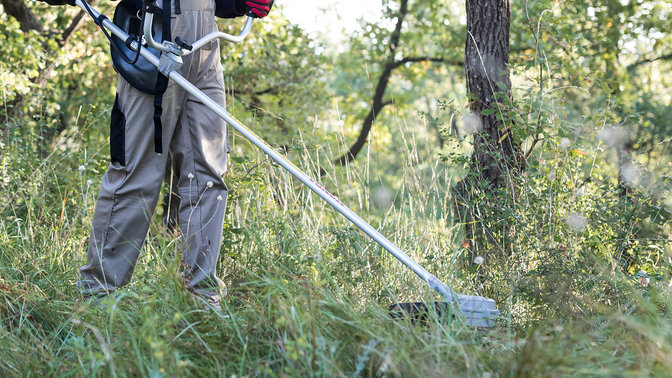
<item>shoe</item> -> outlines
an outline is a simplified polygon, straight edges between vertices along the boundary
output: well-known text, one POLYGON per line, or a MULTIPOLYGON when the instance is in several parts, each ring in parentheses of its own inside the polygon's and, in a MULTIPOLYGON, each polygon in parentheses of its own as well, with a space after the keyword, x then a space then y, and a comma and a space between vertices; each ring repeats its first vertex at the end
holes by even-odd
POLYGON ((217 277, 214 277, 218 287, 219 295, 221 297, 223 297, 227 295, 228 294, 228 290, 226 285, 222 280, 217 277))
POLYGON ((102 307, 104 299, 107 298, 108 294, 103 292, 101 293, 96 293, 92 294, 86 293, 82 293, 82 296, 78 300, 78 302, 94 307, 102 307))
POLYGON ((218 295, 210 297, 203 296, 193 292, 191 293, 196 300, 201 303, 203 309, 207 312, 213 312, 217 314, 221 317, 225 316, 223 313, 222 307, 220 303, 220 298, 218 295))

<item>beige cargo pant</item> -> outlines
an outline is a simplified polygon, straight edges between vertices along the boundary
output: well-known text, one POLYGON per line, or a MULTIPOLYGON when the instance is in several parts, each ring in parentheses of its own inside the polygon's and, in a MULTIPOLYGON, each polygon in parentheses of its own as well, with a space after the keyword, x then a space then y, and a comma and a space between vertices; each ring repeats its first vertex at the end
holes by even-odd
MULTIPOLYGON (((128 283, 143 245, 158 198, 168 155, 154 153, 153 96, 140 92, 119 76, 111 127, 111 162, 103 178, 93 217, 86 265, 81 268, 78 284, 84 296, 103 296, 128 283)), ((183 262, 183 274, 188 287, 197 294, 211 301, 219 301, 218 283, 222 283, 216 276, 216 266, 220 250, 222 229, 228 191, 222 179, 227 168, 228 134, 226 123, 171 80, 163 98, 162 131, 163 151, 168 151, 175 169, 180 173, 177 187, 181 200, 178 217, 180 229, 184 239, 183 262)), ((225 95, 218 41, 184 57, 184 64, 179 72, 208 96, 224 107, 225 95)), ((181 0, 181 14, 173 14, 171 34, 192 42, 209 33, 217 30, 214 14, 214 0, 181 0)))

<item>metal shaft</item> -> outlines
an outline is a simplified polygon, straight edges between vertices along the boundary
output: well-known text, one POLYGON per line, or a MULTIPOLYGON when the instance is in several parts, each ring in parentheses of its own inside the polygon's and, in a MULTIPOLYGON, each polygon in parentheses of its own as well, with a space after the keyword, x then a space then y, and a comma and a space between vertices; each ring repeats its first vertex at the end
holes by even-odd
MULTIPOLYGON (((298 168, 284 156, 278 152, 218 104, 207 96, 177 72, 173 71, 167 76, 208 107, 231 126, 309 188, 360 229, 425 281, 433 289, 450 302, 454 299, 455 295, 449 287, 421 266, 414 260, 345 205, 335 196, 298 168)), ((109 19, 105 19, 102 25, 124 42, 128 37, 127 33, 113 23, 109 19)), ((147 49, 141 49, 141 55, 155 66, 159 67, 159 59, 147 49)), ((95 18, 101 14, 92 7, 86 7, 82 0, 77 0, 77 5, 85 10, 91 10, 95 18)))

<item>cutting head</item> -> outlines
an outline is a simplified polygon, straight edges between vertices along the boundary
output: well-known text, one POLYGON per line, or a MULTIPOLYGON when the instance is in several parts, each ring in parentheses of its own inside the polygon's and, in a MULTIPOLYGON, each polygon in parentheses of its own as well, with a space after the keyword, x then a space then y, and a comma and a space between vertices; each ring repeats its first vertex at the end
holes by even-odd
MULTIPOLYGON (((457 302, 468 326, 488 328, 494 326, 496 318, 500 315, 494 300, 485 297, 466 295, 457 295, 457 302)), ((446 317, 453 317, 455 313, 452 302, 432 302, 428 303, 420 302, 414 302, 410 303, 399 303, 391 305, 389 308, 390 315, 394 318, 410 318, 413 322, 420 323, 426 323, 430 312, 433 311, 439 318, 446 317)))

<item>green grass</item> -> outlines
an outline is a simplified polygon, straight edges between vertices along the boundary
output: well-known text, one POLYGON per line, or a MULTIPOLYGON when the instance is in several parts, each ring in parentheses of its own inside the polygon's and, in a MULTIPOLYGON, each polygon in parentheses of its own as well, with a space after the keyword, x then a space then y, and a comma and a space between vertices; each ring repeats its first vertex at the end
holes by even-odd
MULTIPOLYGON (((313 174, 323 167, 329 174, 320 181, 433 273, 463 292, 495 297, 503 316, 492 330, 474 330, 454 321, 432 318, 424 326, 390 318, 385 309, 395 301, 439 300, 436 295, 399 263, 266 158, 238 143, 227 182, 232 191, 224 232, 220 274, 229 287, 222 314, 208 312, 185 291, 179 272, 180 238, 162 228, 157 214, 131 284, 94 306, 81 302, 74 285, 79 267, 84 264, 90 217, 107 156, 97 140, 87 140, 80 131, 66 137, 79 145, 73 149, 56 147, 49 156, 39 157, 24 153, 35 140, 16 140, 3 151, 0 232, 0 373, 4 376, 279 376, 582 376, 667 375, 672 367, 672 324, 669 319, 670 293, 664 268, 647 287, 622 270, 603 252, 619 240, 604 202, 612 198, 609 193, 575 201, 568 186, 579 173, 571 168, 579 157, 555 152, 562 165, 559 182, 532 175, 519 184, 528 189, 511 204, 502 203, 516 231, 504 254, 497 250, 473 250, 465 246, 465 234, 451 221, 452 199, 448 189, 456 173, 410 135, 395 156, 409 156, 391 171, 383 171, 389 155, 373 151, 360 163, 340 170, 330 165, 334 152, 307 148, 291 151, 292 160, 313 174), (574 233, 563 222, 573 210, 601 216, 590 216, 590 231, 574 233), (376 188, 385 185, 394 193, 390 203, 374 201, 376 188), (487 257, 483 265, 471 264, 474 253, 487 257)), ((649 265, 654 270, 666 263, 649 265)))

